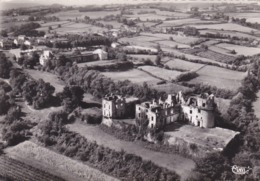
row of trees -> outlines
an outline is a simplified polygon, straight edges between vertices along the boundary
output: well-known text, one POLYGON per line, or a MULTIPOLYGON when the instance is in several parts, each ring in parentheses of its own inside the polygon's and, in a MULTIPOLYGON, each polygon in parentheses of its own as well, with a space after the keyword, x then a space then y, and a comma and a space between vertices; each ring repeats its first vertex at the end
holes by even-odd
POLYGON ((10 31, 13 32, 14 32, 14 36, 23 35, 25 35, 30 37, 34 37, 43 36, 45 35, 45 32, 43 31, 37 31, 36 29, 41 27, 42 26, 38 23, 32 22, 24 24, 23 24, 19 26, 15 26, 10 28, 10 31))

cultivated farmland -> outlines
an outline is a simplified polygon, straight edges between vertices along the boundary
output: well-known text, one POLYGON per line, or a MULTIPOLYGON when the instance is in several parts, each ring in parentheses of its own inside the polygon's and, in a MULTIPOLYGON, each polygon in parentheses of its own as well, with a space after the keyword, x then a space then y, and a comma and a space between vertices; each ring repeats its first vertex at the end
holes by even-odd
POLYGON ((153 66, 141 66, 138 68, 154 76, 164 80, 175 80, 177 76, 181 74, 182 72, 171 70, 169 70, 153 66))
POLYGON ((157 84, 157 83, 161 81, 161 80, 150 75, 145 72, 141 71, 143 70, 131 69, 133 70, 130 70, 122 72, 102 72, 103 75, 117 81, 121 81, 128 80, 134 83, 135 83, 142 85, 144 81, 145 82, 149 85, 157 84))
POLYGON ((29 165, 27 162, 26 164, 17 160, 11 158, 7 156, 0 156, 0 180, 2 177, 6 177, 15 181, 15 180, 20 181, 33 181, 31 180, 44 181, 48 180, 57 181, 65 181, 65 180, 40 169, 34 168, 36 167, 29 165))
POLYGON ((36 167, 44 168, 50 172, 63 177, 69 180, 82 181, 87 180, 98 181, 96 180, 105 181, 117 181, 118 179, 105 174, 100 171, 80 162, 67 157, 60 154, 55 153, 55 152, 29 141, 26 141, 16 146, 8 149, 6 151, 8 155, 22 162, 30 163, 36 167))
POLYGON ((223 48, 224 48, 231 51, 234 50, 236 51, 238 55, 252 56, 258 54, 260 54, 260 48, 250 47, 248 47, 236 45, 225 43, 220 43, 222 44, 218 44, 217 46, 223 48))

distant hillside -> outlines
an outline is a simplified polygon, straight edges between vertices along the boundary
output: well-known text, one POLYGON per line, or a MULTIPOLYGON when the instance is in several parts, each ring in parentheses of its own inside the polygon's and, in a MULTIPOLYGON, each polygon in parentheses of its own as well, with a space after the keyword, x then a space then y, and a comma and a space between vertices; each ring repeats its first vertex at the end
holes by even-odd
POLYGON ((11 9, 19 8, 30 7, 39 6, 42 4, 36 3, 0 3, 0 10, 4 10, 11 9))

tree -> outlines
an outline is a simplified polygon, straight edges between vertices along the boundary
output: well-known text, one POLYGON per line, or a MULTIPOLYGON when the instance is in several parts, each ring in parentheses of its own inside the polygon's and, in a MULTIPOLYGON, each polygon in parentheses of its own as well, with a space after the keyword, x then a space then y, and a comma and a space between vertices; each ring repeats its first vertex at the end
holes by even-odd
POLYGON ((0 35, 4 37, 8 37, 8 34, 6 30, 1 30, 1 31, 0 35))
POLYGON ((0 77, 3 78, 8 78, 10 77, 10 73, 12 65, 11 61, 9 61, 5 55, 6 54, 4 54, 0 52, 0 77))
POLYGON ((24 44, 22 44, 20 48, 22 50, 26 50, 27 48, 28 47, 24 44))
POLYGON ((4 91, 5 90, 0 90, 0 106, 1 104, 0 109, 0 115, 6 114, 8 110, 10 107, 9 98, 4 91))
POLYGON ((48 29, 49 31, 52 30, 52 26, 49 26, 48 29))
POLYGON ((157 55, 155 61, 156 66, 157 65, 161 65, 161 56, 159 55, 157 55))

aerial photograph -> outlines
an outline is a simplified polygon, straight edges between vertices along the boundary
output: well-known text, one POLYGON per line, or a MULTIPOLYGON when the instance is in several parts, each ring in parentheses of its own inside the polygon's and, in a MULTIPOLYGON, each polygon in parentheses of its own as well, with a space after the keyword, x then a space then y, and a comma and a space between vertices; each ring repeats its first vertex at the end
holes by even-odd
POLYGON ((260 0, 31 0, 0 0, 0 181, 260 181, 260 0))

